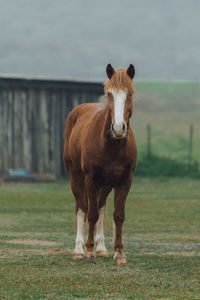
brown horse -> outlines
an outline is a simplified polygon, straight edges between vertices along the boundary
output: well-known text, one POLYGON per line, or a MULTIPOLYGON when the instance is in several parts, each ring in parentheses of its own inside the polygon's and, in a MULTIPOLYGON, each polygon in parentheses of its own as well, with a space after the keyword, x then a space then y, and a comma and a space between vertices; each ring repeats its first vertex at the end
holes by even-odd
POLYGON ((103 222, 106 199, 113 187, 114 189, 114 211, 113 215, 115 228, 114 233, 114 259, 117 264, 123 264, 127 262, 123 251, 122 236, 122 228, 125 216, 125 202, 132 182, 133 174, 136 164, 137 151, 134 136, 130 126, 129 120, 132 114, 133 108, 133 100, 134 88, 132 80, 135 74, 134 66, 131 64, 128 69, 120 69, 115 71, 109 63, 105 71, 109 79, 105 83, 105 96, 107 99, 107 104, 99 103, 88 103, 82 104, 73 109, 66 119, 64 153, 63 155, 65 164, 70 174, 71 187, 76 201, 77 227, 77 233, 74 254, 74 259, 84 259, 85 262, 95 262, 94 257, 94 231, 96 226, 96 256, 106 257, 107 253, 104 242, 103 222), (87 216, 88 222, 88 236, 86 244, 86 250, 84 254, 84 236, 83 238, 84 222, 87 216))

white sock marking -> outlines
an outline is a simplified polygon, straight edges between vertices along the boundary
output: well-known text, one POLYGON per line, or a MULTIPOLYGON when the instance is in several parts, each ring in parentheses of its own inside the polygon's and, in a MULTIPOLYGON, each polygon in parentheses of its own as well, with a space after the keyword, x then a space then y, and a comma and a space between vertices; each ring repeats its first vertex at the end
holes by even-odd
POLYGON ((80 208, 77 213, 77 232, 75 244, 75 248, 74 253, 77 254, 84 254, 84 248, 83 250, 84 242, 84 222, 85 214, 80 208))
POLYGON ((101 208, 100 207, 99 214, 99 218, 96 224, 96 234, 95 241, 97 244, 96 251, 103 251, 107 252, 104 241, 104 227, 103 222, 104 216, 105 206, 101 208))

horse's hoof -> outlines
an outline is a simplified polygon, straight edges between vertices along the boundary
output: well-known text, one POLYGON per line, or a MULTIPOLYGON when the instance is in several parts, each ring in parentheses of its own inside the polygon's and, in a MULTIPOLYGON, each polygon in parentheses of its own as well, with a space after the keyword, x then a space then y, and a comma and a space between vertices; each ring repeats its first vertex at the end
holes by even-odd
POLYGON ((119 265, 124 264, 126 264, 127 263, 124 252, 123 251, 121 252, 115 252, 114 259, 115 264, 119 265))
POLYGON ((92 263, 90 264, 96 264, 94 256, 85 256, 83 260, 84 262, 84 263, 88 264, 92 263))
POLYGON ((97 251, 96 254, 97 257, 108 257, 108 255, 107 251, 97 251))
POLYGON ((76 252, 73 256, 73 260, 83 260, 84 256, 83 254, 76 254, 76 252))
POLYGON ((119 265, 124 264, 128 263, 127 262, 125 257, 116 257, 114 260, 115 264, 119 265))

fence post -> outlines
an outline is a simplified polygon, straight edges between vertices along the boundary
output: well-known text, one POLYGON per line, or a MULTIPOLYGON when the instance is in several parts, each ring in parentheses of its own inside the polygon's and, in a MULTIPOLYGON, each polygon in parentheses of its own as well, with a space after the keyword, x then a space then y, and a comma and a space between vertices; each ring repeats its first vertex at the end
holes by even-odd
POLYGON ((151 127, 149 123, 147 126, 147 158, 150 159, 151 157, 151 152, 152 154, 151 149, 151 127))
POLYGON ((193 136, 194 130, 193 125, 190 125, 189 132, 189 150, 188 161, 188 165, 191 166, 192 164, 192 152, 193 140, 193 136))

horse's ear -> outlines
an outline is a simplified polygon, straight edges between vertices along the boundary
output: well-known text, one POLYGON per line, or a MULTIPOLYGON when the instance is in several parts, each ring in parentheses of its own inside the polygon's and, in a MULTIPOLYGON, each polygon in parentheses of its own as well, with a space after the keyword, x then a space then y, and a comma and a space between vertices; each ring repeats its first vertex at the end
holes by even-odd
POLYGON ((135 74, 135 68, 133 64, 130 64, 127 70, 127 73, 131 79, 133 79, 135 74))
POLYGON ((115 71, 111 64, 108 64, 106 68, 106 73, 109 79, 111 79, 111 78, 115 72, 115 71))

